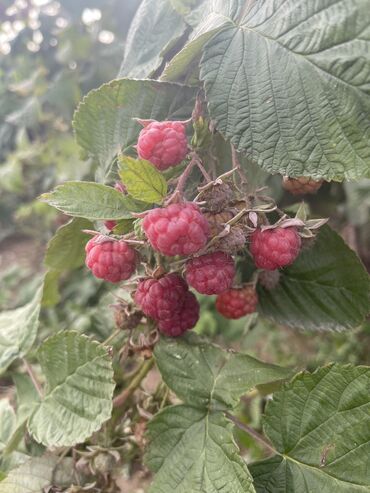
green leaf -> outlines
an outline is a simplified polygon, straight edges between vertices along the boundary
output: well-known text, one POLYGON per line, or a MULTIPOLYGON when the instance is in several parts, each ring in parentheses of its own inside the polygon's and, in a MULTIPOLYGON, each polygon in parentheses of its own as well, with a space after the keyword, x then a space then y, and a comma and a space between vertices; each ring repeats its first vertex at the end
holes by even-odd
POLYGON ((13 408, 7 399, 4 398, 0 400, 0 453, 3 451, 15 428, 16 424, 16 416, 13 408))
POLYGON ((370 368, 333 365, 319 369, 314 373, 301 373, 281 391, 275 394, 273 400, 268 402, 264 422, 264 431, 280 454, 251 466, 251 471, 254 477, 257 493, 309 493, 313 492, 362 493, 369 492, 370 422, 370 368))
POLYGON ((190 406, 181 405, 168 408, 156 415, 148 426, 148 436, 150 444, 146 457, 146 462, 150 469, 156 473, 154 481, 149 491, 153 493, 250 493, 255 492, 249 472, 246 465, 239 455, 237 447, 233 439, 232 426, 220 412, 208 414, 207 410, 194 408, 190 406))
POLYGON ((303 251, 293 265, 282 270, 279 284, 276 289, 269 291, 258 287, 259 301, 259 312, 279 323, 293 327, 317 330, 317 329, 338 330, 357 327, 368 313, 370 288, 369 277, 357 256, 345 243, 342 238, 327 226, 323 226, 313 246, 309 249, 303 251))
POLYGON ((185 33, 186 25, 181 16, 173 8, 170 0, 143 0, 140 5, 131 24, 126 40, 124 57, 119 74, 120 77, 143 78, 149 77, 162 64, 163 54, 174 41, 185 33))
POLYGON ((22 464, 18 467, 10 472, 4 480, 0 482, 0 493, 44 493, 46 488, 52 485, 52 481, 53 471, 57 463, 58 456, 46 455, 48 456, 34 458, 22 464))
POLYGON ((290 370, 273 365, 267 364, 245 354, 229 352, 205 342, 200 342, 196 336, 190 334, 182 339, 162 338, 156 346, 154 353, 158 367, 166 384, 182 399, 193 406, 206 407, 212 407, 216 409, 223 409, 236 406, 241 395, 257 385, 287 378, 291 374, 290 370))
POLYGON ((139 160, 126 156, 121 156, 119 159, 119 175, 128 192, 133 198, 150 203, 161 203, 167 194, 167 184, 162 174, 150 163, 144 160, 139 160))
POLYGON ((370 68, 369 43, 369 5, 367 0, 326 0, 305 2, 304 9, 301 2, 294 0, 260 0, 250 3, 244 14, 231 15, 234 25, 216 34, 205 46, 201 64, 200 76, 204 82, 210 113, 221 133, 232 141, 238 150, 244 152, 269 172, 292 176, 304 175, 330 180, 357 179, 370 175, 370 148, 368 144, 370 132, 370 90, 368 76, 370 68))
POLYGON ((0 314, 0 374, 5 371, 10 364, 18 358, 25 356, 32 347, 37 336, 38 322, 42 292, 42 288, 39 288, 31 301, 22 307, 13 310, 5 311, 0 314))
POLYGON ((89 238, 89 236, 81 231, 85 229, 93 229, 93 224, 88 220, 80 218, 75 218, 59 228, 52 239, 48 243, 45 256, 45 265, 51 269, 62 271, 70 269, 75 269, 83 265, 85 257, 85 252, 84 248, 89 238))
POLYGON ((112 363, 106 349, 97 343, 74 332, 62 332, 48 339, 40 348, 38 352, 38 358, 47 379, 47 391, 45 397, 37 407, 31 417, 28 424, 28 430, 37 441, 47 446, 70 446, 85 440, 101 427, 104 422, 111 417, 113 392, 114 388, 112 363))
POLYGON ((104 220, 127 219, 131 217, 131 212, 143 210, 136 202, 113 188, 105 185, 92 182, 88 182, 70 181, 56 187, 52 192, 41 195, 40 199, 68 215, 96 220, 104 220))
POLYGON ((103 180, 110 171, 113 159, 118 152, 127 153, 128 148, 136 143, 138 135, 142 127, 134 118, 164 120, 168 119, 183 120, 190 119, 195 99, 196 89, 180 85, 154 81, 146 81, 123 79, 119 79, 103 85, 99 89, 91 91, 83 100, 76 111, 74 119, 74 127, 78 144, 87 151, 88 155, 97 160, 100 166, 100 179, 103 180))

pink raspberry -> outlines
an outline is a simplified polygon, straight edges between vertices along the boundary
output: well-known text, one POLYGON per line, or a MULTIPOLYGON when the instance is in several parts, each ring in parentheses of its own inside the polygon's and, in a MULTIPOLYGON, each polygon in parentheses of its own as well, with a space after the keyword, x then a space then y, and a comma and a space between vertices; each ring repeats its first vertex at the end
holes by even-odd
POLYGON ((189 291, 185 294, 183 306, 181 310, 173 313, 170 317, 159 320, 158 326, 160 331, 168 336, 175 337, 182 335, 186 331, 192 329, 196 324, 199 318, 200 306, 194 294, 189 291))
POLYGON ((137 252, 128 245, 124 240, 116 241, 111 240, 101 235, 92 238, 85 246, 86 256, 86 266, 91 270, 95 277, 114 283, 129 279, 135 270, 137 261, 137 252))
POLYGON ((200 293, 210 295, 222 293, 231 287, 235 274, 235 267, 234 262, 231 256, 221 251, 217 251, 212 253, 206 254, 192 259, 187 262, 186 271, 186 279, 189 284, 200 293))
POLYGON ((258 301, 257 293, 253 287, 247 285, 247 287, 236 289, 231 289, 219 295, 216 300, 216 308, 218 312, 226 318, 231 319, 238 319, 248 314, 255 312, 258 301))
MULTIPOLYGON (((117 224, 117 221, 113 220, 108 220, 104 222, 105 227, 110 231, 114 229, 117 224)), ((113 187, 118 191, 119 191, 123 193, 126 193, 126 187, 120 182, 116 182, 115 186, 113 187)))
POLYGON ((148 160, 158 169, 162 171, 178 164, 186 157, 188 150, 187 139, 185 131, 185 126, 182 122, 170 121, 159 122, 153 121, 143 128, 139 135, 137 146, 138 156, 142 159, 148 160))
POLYGON ((190 202, 180 203, 170 205, 164 208, 153 209, 144 218, 142 224, 143 229, 149 241, 154 249, 165 255, 170 256, 180 255, 184 256, 196 253, 205 246, 209 233, 209 225, 207 220, 196 205, 190 202))
POLYGON ((149 278, 143 280, 139 282, 134 298, 136 303, 146 315, 156 320, 168 318, 171 316, 171 313, 181 310, 184 303, 185 296, 188 290, 188 286, 182 277, 175 273, 170 273, 159 279, 149 278))
POLYGON ((292 227, 282 228, 269 229, 262 231, 259 229, 255 230, 251 237, 250 251, 257 267, 267 270, 274 270, 292 264, 297 257, 299 253, 301 245, 301 239, 297 232, 296 228, 292 227))
POLYGON ((315 194, 323 184, 323 180, 316 181, 309 177, 290 178, 287 176, 283 176, 283 188, 289 192, 293 195, 315 194))

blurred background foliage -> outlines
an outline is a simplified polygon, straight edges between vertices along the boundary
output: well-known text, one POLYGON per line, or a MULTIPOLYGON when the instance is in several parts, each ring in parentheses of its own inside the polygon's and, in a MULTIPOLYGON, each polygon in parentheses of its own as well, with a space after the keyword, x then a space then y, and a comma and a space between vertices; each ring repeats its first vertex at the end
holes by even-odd
MULTIPOLYGON (((36 199, 39 195, 65 180, 94 179, 93 165, 81 152, 74 140, 71 122, 76 105, 87 92, 116 77, 122 60, 125 37, 140 0, 64 0, 59 2, 51 0, 1 0, 0 5, 0 310, 13 308, 28 300, 45 272, 42 260, 46 243, 67 218, 36 199)), ((238 348, 264 360, 287 366, 312 369, 333 360, 345 363, 370 364, 370 322, 352 332, 334 333, 319 333, 301 332, 272 324, 253 315, 237 321, 227 321, 216 314, 212 297, 201 297, 202 315, 195 331, 225 346, 238 348)), ((90 334, 103 341, 114 329, 114 319, 109 305, 116 301, 112 288, 92 277, 83 267, 59 276, 49 275, 50 290, 41 317, 40 339, 66 328, 90 334)), ((366 266, 370 269, 370 179, 355 183, 325 184, 317 195, 307 198, 307 204, 313 216, 331 217, 331 224, 360 256, 366 266)), ((264 401, 260 394, 248 396, 241 402, 240 417, 258 428, 264 401)), ((282 190, 280 177, 267 177, 267 183, 283 208, 296 208, 297 200, 282 190)), ((245 434, 238 436, 249 458, 258 459, 262 452, 245 434)))

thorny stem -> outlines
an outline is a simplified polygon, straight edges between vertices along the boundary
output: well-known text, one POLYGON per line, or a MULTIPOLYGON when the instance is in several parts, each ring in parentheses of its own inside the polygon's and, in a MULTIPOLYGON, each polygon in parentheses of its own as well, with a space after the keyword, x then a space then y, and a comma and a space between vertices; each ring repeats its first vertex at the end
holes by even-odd
POLYGON ((277 452, 269 441, 255 430, 249 426, 243 423, 238 419, 234 416, 228 412, 225 413, 225 414, 227 418, 231 421, 240 429, 244 431, 254 438, 257 441, 266 449, 270 451, 271 453, 276 454, 277 452))
POLYGON ((152 367, 154 363, 154 358, 149 358, 151 359, 145 361, 130 383, 119 395, 114 398, 113 403, 114 408, 120 407, 131 397, 134 392, 139 386, 141 382, 145 377, 148 373, 152 367))
POLYGON ((25 358, 22 358, 22 361, 25 366, 27 372, 38 394, 41 398, 43 397, 43 393, 41 385, 37 379, 36 375, 35 375, 31 365, 28 362, 25 358))

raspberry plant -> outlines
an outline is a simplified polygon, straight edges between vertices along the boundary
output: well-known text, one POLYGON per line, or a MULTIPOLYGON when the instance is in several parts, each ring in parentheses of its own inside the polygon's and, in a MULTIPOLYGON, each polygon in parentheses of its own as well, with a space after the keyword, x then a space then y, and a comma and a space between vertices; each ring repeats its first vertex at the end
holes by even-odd
POLYGON ((95 181, 65 182, 40 198, 71 218, 48 244, 45 261, 48 270, 44 283, 29 304, 0 316, 0 370, 11 375, 18 389, 17 414, 7 402, 1 406, 0 448, 4 478, 0 483, 0 493, 34 491, 117 491, 113 468, 135 456, 127 430, 145 450, 145 463, 154 474, 150 491, 154 493, 366 492, 369 488, 370 424, 369 367, 332 364, 309 372, 276 366, 218 346, 193 332, 202 311, 197 292, 209 297, 224 320, 249 316, 268 319, 274 323, 311 331, 352 330, 362 324, 369 310, 369 278, 357 256, 327 223, 328 218, 311 217, 302 204, 283 211, 270 187, 272 173, 284 177, 280 184, 295 194, 316 192, 322 182, 353 180, 370 175, 369 69, 369 42, 370 17, 367 0, 278 1, 143 0, 132 25, 119 77, 88 94, 74 113, 75 137, 95 170, 95 181), (64 272, 82 267, 85 261, 92 274, 109 284, 116 303, 104 309, 113 310, 117 328, 106 340, 94 340, 89 333, 65 330, 45 339, 38 331, 38 312, 64 272), (239 399, 252 390, 268 396, 261 433, 238 419, 239 399), (248 465, 241 456, 232 434, 235 425, 262 444, 264 459, 248 465), (163 381, 149 398, 133 396, 155 364, 163 381), (146 429, 145 440, 137 439, 139 425, 146 429), (68 479, 60 480, 61 468, 68 479))

